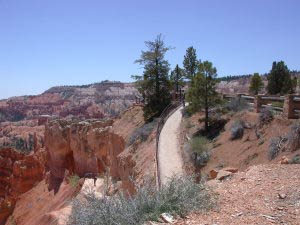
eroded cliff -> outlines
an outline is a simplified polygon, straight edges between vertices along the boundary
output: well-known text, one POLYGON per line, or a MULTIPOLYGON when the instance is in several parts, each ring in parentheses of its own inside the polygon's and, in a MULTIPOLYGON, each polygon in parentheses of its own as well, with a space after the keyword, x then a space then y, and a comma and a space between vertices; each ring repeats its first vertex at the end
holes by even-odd
POLYGON ((35 184, 43 179, 44 167, 36 156, 32 154, 28 155, 18 152, 11 148, 0 149, 0 214, 0 224, 4 223, 13 210, 16 202, 19 196, 24 193, 31 189, 35 184))
POLYGON ((49 169, 49 189, 57 192, 65 176, 65 173, 72 174, 76 174, 80 177, 96 177, 107 172, 112 178, 119 179, 120 178, 117 166, 117 156, 125 149, 125 143, 122 137, 112 132, 111 126, 113 121, 86 120, 81 122, 72 120, 55 120, 50 122, 46 125, 45 136, 45 144, 47 155, 47 166, 49 169))

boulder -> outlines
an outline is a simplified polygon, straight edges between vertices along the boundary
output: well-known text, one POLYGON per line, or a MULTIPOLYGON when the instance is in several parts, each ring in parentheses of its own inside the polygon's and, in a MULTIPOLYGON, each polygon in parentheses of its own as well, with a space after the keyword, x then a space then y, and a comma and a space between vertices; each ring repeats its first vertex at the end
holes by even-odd
POLYGON ((215 179, 217 176, 219 171, 215 169, 214 169, 210 171, 209 174, 211 179, 215 179))
POLYGON ((175 220, 173 216, 171 214, 167 213, 162 213, 160 217, 161 217, 162 220, 166 223, 171 223, 171 224, 175 222, 175 220))
POLYGON ((289 164, 289 159, 285 156, 283 156, 280 161, 280 164, 289 164))
POLYGON ((238 169, 233 167, 227 167, 225 168, 224 168, 220 170, 214 169, 209 172, 210 178, 213 179, 217 179, 221 180, 225 178, 224 176, 231 175, 233 173, 237 173, 238 171, 238 169))
POLYGON ((216 178, 216 179, 221 180, 223 180, 231 176, 232 174, 232 172, 221 170, 220 170, 216 178))
POLYGON ((222 170, 233 173, 237 173, 238 171, 238 169, 233 167, 225 167, 227 168, 223 168, 222 170))

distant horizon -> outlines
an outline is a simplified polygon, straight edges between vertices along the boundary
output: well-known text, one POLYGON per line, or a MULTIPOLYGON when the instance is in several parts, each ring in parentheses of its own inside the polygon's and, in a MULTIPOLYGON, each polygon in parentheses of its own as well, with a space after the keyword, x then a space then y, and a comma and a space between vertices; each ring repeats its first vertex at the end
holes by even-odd
MULTIPOLYGON (((129 83, 133 83, 135 81, 127 81, 109 80, 101 80, 103 81, 98 81, 90 83, 82 84, 68 84, 58 85, 52 86, 46 89, 39 93, 35 94, 28 94, 20 95, 10 96, 6 98, 1 98, 0 96, 0 101, 16 97, 29 96, 34 96, 42 94, 47 91, 51 89, 51 88, 58 87, 72 87, 89 86, 94 84, 98 84, 108 82, 108 83, 111 82, 129 83)), ((232 76, 242 77, 244 76, 253 75, 251 74, 235 74, 237 75, 231 74, 233 75, 218 76, 218 78, 232 76)), ((300 70, 289 70, 292 72, 297 71, 295 72, 300 73, 300 70)), ((265 72, 267 73, 263 73, 259 74, 262 75, 260 76, 268 74, 270 72, 265 72)))
POLYGON ((300 70, 300 43, 298 39, 300 35, 300 16, 298 12, 300 2, 296 0, 262 0, 244 1, 234 0, 222 1, 214 0, 210 1, 198 0, 175 1, 169 0, 162 1, 154 0, 150 2, 135 0, 123 1, 119 0, 105 1, 92 0, 87 2, 66 0, 55 0, 43 2, 35 0, 21 1, 0 1, 0 99, 5 99, 16 96, 37 95, 54 86, 79 85, 94 83, 103 80, 114 80, 124 82, 132 82, 131 75, 142 74, 143 69, 133 62, 139 58, 142 50, 146 50, 144 41, 154 40, 159 33, 163 35, 166 45, 176 47, 165 55, 169 62, 172 70, 177 63, 181 66, 186 49, 191 46, 195 47, 199 59, 211 61, 218 71, 219 76, 252 74, 256 72, 261 74, 268 73, 271 69, 273 61, 283 60, 290 70, 300 70))

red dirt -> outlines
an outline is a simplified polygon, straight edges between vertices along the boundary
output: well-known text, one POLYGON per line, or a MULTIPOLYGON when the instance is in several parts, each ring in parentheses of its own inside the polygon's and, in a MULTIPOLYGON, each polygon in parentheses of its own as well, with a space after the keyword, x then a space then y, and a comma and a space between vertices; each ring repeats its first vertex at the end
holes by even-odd
POLYGON ((300 165, 260 165, 253 166, 244 172, 234 174, 231 180, 227 180, 223 182, 212 180, 208 182, 214 189, 218 196, 218 203, 216 209, 206 213, 192 214, 185 219, 179 220, 176 224, 234 224, 284 224, 295 225, 300 224, 300 172, 300 165))

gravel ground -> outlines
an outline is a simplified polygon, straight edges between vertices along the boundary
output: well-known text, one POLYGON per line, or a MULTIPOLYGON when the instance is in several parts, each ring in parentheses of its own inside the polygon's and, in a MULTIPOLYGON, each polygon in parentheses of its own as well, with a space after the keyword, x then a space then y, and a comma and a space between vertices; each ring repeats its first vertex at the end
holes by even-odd
POLYGON ((300 165, 278 165, 264 165, 252 166, 245 172, 241 172, 233 175, 231 179, 222 182, 218 182, 214 180, 208 182, 215 190, 218 196, 218 208, 209 212, 189 215, 186 219, 178 220, 176 224, 216 225, 239 224, 275 224, 300 225, 300 165))

